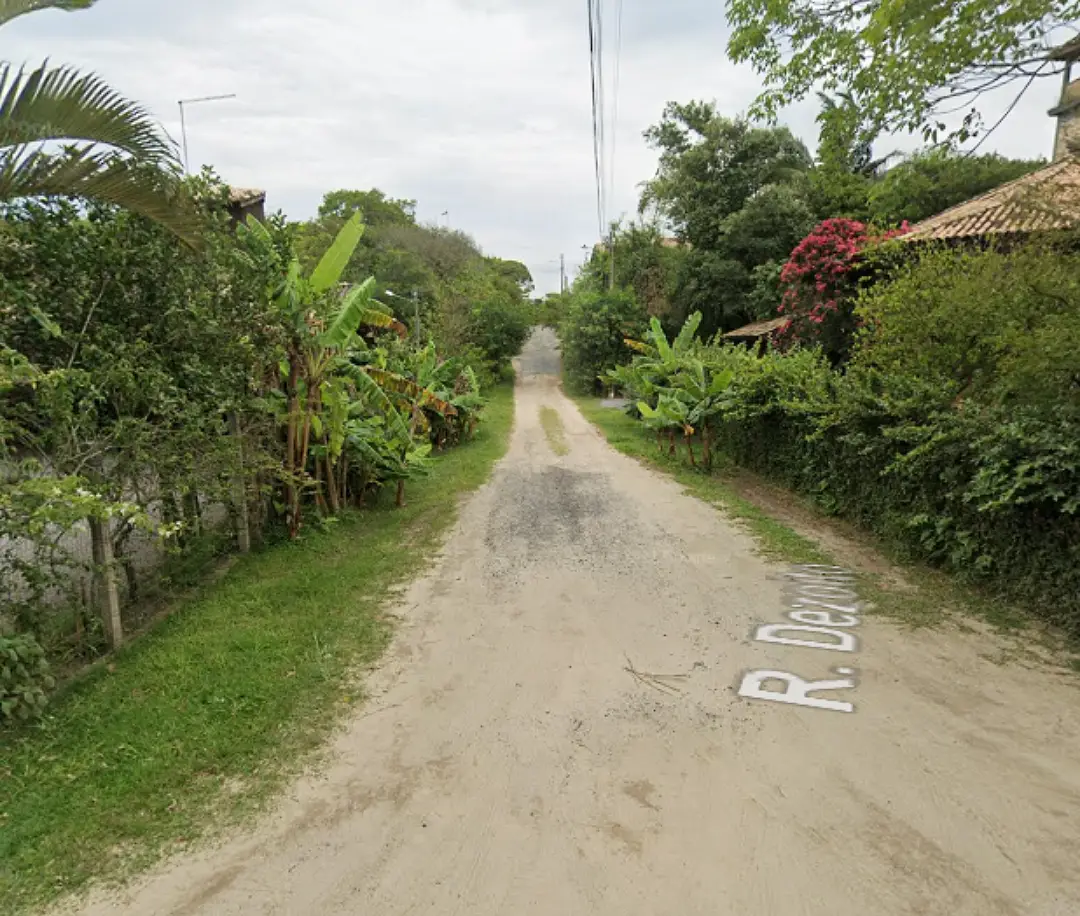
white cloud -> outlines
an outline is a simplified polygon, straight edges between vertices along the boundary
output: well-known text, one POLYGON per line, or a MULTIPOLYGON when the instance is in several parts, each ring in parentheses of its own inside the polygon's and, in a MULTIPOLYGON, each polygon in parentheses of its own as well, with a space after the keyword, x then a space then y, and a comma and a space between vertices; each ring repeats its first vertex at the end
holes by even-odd
MULTIPOLYGON (((0 51, 6 59, 35 61, 46 56, 99 71, 125 94, 145 102, 179 139, 176 99, 232 92, 235 100, 189 107, 188 131, 193 164, 209 162, 232 184, 266 187, 270 204, 299 219, 313 214, 324 192, 339 187, 377 187, 394 196, 418 199, 420 217, 432 221, 448 209, 451 224, 472 233, 489 253, 524 260, 533 269, 540 291, 557 288, 560 251, 574 268, 597 235, 585 16, 581 0, 310 0, 188 0, 183 4, 140 0, 102 0, 91 10, 76 14, 45 12, 16 21, 0 32, 0 51)), ((625 3, 618 129, 614 130, 617 178, 610 209, 612 216, 635 211, 638 184, 652 175, 656 160, 640 136, 669 100, 716 99, 723 113, 737 114, 757 92, 755 75, 725 58, 727 32, 721 0, 669 0, 665 3, 625 3)), ((1048 154, 1053 130, 1045 114, 1058 89, 1046 84, 1026 100, 988 146, 1013 156, 1048 154)), ((813 146, 814 106, 808 103, 789 111, 785 121, 813 146)), ((609 0, 607 60, 614 62, 614 32, 609 0)))

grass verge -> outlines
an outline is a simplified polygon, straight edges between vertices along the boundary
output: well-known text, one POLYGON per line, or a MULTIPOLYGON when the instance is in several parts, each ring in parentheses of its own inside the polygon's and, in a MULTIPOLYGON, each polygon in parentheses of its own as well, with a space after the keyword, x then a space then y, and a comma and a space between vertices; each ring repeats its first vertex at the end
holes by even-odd
POLYGON ((561 420, 556 410, 549 406, 542 406, 539 411, 539 419, 550 447, 555 454, 559 456, 567 455, 570 450, 565 437, 565 431, 561 420))
MULTIPOLYGON (((745 527, 758 542, 759 552, 767 558, 794 563, 826 563, 851 567, 844 559, 774 517, 738 492, 730 469, 722 465, 711 474, 691 467, 680 450, 674 457, 658 449, 654 435, 638 421, 619 410, 601 407, 596 397, 575 397, 575 401, 585 418, 595 425, 615 449, 672 475, 693 495, 720 508, 745 527)), ((857 536, 870 542, 891 563, 903 566, 903 582, 855 568, 860 596, 869 603, 874 612, 912 627, 936 626, 950 619, 961 629, 970 628, 956 617, 957 613, 979 618, 1001 633, 1030 633, 1034 629, 1040 629, 1040 643, 1052 652, 1055 663, 1063 653, 1075 653, 1075 646, 1068 646, 1059 635, 1038 624, 1022 608, 954 580, 941 571, 905 562, 865 532, 856 532, 857 536)), ((807 501, 794 498, 807 515, 817 514, 807 501)), ((1064 660, 1064 665, 1080 672, 1080 657, 1064 660)))
POLYGON ((416 575, 430 561, 455 514, 459 494, 478 488, 505 450, 514 410, 511 386, 496 389, 476 439, 437 458, 429 477, 410 483, 406 508, 391 509, 392 496, 371 509, 346 515, 329 529, 242 559, 221 580, 206 587, 150 633, 55 697, 47 718, 33 729, 0 737, 0 914, 21 913, 85 886, 90 879, 115 879, 261 807, 324 741, 336 721, 360 700, 355 674, 379 655, 390 637, 381 609, 392 587, 416 575))

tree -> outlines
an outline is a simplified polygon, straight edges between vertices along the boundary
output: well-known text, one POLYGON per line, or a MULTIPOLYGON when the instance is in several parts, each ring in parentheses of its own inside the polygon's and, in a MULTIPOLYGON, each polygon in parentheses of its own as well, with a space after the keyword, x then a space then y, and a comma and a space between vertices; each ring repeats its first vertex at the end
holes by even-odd
POLYGON ((529 296, 534 288, 534 282, 531 274, 526 265, 519 261, 509 260, 493 257, 488 257, 488 262, 499 275, 518 287, 524 296, 529 296))
MULTIPOLYGON (((52 67, 47 62, 32 70, 0 61, 0 201, 47 195, 75 196, 115 204, 153 219, 192 243, 198 238, 199 226, 194 210, 186 205, 178 182, 179 166, 176 147, 144 108, 118 94, 96 75, 67 66, 52 67)), ((6 0, 0 4, 0 26, 25 13, 47 8, 73 10, 88 7, 94 0, 6 0)))
MULTIPOLYGON (((613 225, 611 235, 615 249, 615 286, 632 288, 638 301, 650 316, 657 316, 666 321, 676 307, 672 297, 680 263, 687 256, 688 247, 672 243, 672 239, 665 239, 656 220, 613 225)), ((576 284, 595 292, 603 292, 609 288, 611 272, 611 254, 608 245, 595 246, 576 284)))
POLYGON ((983 129, 974 105, 983 92, 1020 82, 1022 92, 1034 79, 1060 72, 1061 66, 1045 61, 1046 51, 1057 31, 1080 17, 1078 0, 1029 0, 1003 5, 996 0, 931 0, 925 3, 899 3, 888 0, 859 0, 853 3, 821 2, 814 0, 727 0, 728 19, 733 29, 727 50, 735 62, 749 62, 766 83, 752 112, 772 118, 783 106, 806 97, 819 86, 828 91, 848 89, 871 125, 880 130, 920 132, 933 143, 950 135, 962 141, 983 129), (943 117, 967 109, 958 126, 950 129, 943 117))
POLYGON ((903 221, 918 222, 1035 170, 1045 164, 1040 160, 1010 160, 998 155, 962 156, 948 149, 921 151, 887 172, 881 181, 870 188, 868 204, 871 220, 881 225, 894 225, 903 221))
MULTIPOLYGON (((675 331, 693 312, 702 312, 701 331, 704 338, 759 317, 762 309, 779 301, 779 290, 767 286, 794 246, 814 226, 814 214, 808 202, 807 172, 812 165, 808 150, 785 128, 758 127, 743 119, 719 117, 712 103, 692 102, 685 105, 669 103, 660 122, 645 133, 651 144, 661 152, 657 175, 644 187, 640 209, 654 208, 687 244, 661 288, 670 304, 665 314, 650 306, 649 313, 664 314, 668 328, 675 331)), ((634 283, 641 299, 640 284, 634 283)))
POLYGON ((806 236, 815 224, 814 215, 802 192, 788 185, 770 185, 761 189, 743 208, 727 217, 723 223, 723 249, 732 258, 751 268, 768 263, 783 262, 797 243, 806 236))
POLYGON ((811 157, 805 146, 788 129, 756 126, 744 119, 728 119, 717 114, 714 103, 696 102, 667 104, 660 122, 644 132, 650 146, 661 153, 656 176, 645 184, 639 207, 641 213, 652 207, 671 224, 677 235, 695 248, 716 249, 721 242, 723 219, 740 210, 755 194, 768 185, 789 181, 811 167, 811 157))
POLYGON ((380 189, 372 189, 367 191, 339 190, 326 193, 318 211, 319 221, 338 220, 343 225, 357 212, 361 213, 365 224, 371 231, 385 225, 415 225, 416 200, 388 198, 380 189))
POLYGON ((569 298, 560 328, 564 372, 569 386, 575 391, 592 393, 599 388, 600 379, 608 370, 630 361, 633 352, 625 345, 626 338, 637 339, 644 334, 647 327, 645 312, 630 293, 623 291, 599 293, 576 290, 569 298))
POLYGON ((850 94, 842 92, 834 96, 818 92, 823 107, 816 118, 820 128, 815 166, 809 175, 809 199, 816 215, 821 219, 840 217, 865 221, 869 219, 868 197, 872 183, 879 177, 881 168, 891 156, 874 159, 872 148, 876 133, 850 94))

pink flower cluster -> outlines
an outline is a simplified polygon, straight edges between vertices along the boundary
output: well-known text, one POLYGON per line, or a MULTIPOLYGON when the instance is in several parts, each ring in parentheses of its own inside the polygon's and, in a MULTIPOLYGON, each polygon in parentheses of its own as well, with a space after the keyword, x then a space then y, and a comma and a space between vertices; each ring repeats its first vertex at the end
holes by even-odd
POLYGON ((784 289, 778 312, 789 319, 782 336, 789 338, 805 336, 811 339, 816 338, 830 317, 839 314, 855 290, 851 272, 867 244, 891 238, 906 231, 906 223, 899 229, 884 234, 875 232, 858 220, 836 218, 824 220, 797 245, 781 272, 781 283, 784 289))

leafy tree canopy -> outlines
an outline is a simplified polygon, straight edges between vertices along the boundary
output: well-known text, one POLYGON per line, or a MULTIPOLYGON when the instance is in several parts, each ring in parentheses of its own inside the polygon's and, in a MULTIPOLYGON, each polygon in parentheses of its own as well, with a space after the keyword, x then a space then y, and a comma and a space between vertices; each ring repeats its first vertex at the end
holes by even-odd
POLYGON ((389 198, 379 188, 366 191, 348 190, 338 190, 326 193, 318 211, 318 220, 340 220, 343 224, 357 212, 362 214, 365 225, 372 230, 387 225, 415 225, 416 200, 410 200, 389 198))
POLYGON ((917 3, 888 0, 844 0, 727 0, 728 20, 734 29, 727 49, 733 61, 750 63, 766 83, 753 114, 772 118, 784 105, 806 97, 819 86, 830 92, 848 88, 871 124, 882 130, 919 132, 933 143, 949 135, 964 140, 982 128, 975 103, 982 93, 1011 83, 1025 85, 1035 78, 1055 73, 1055 66, 1045 61, 1046 48, 1054 44, 1063 27, 1080 18, 1080 3, 1075 0, 1015 0, 1004 5, 997 0, 929 0, 917 3), (942 118, 948 113, 964 113, 958 127, 951 129, 942 118))
POLYGON ((805 146, 786 128, 760 127, 740 118, 730 119, 718 115, 714 103, 696 101, 685 104, 668 103, 660 122, 644 132, 649 144, 661 154, 656 176, 645 184, 640 206, 642 212, 651 207, 670 223, 678 235, 696 248, 715 248, 721 240, 723 219, 738 211, 765 186, 789 180, 811 168, 811 157, 805 146))
POLYGON ((905 220, 913 223, 927 218, 1035 170, 1045 163, 1041 160, 1011 160, 997 155, 963 156, 946 149, 920 152, 890 170, 869 189, 868 206, 872 220, 881 225, 893 225, 905 220))

